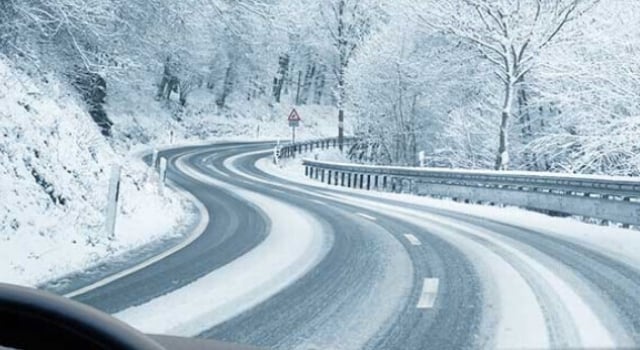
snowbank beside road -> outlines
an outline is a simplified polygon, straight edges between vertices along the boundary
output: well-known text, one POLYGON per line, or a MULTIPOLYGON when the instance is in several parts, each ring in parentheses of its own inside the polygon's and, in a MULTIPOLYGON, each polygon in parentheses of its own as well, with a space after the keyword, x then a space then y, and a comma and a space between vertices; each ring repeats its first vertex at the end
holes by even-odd
POLYGON ((221 182, 200 173, 179 159, 178 167, 185 173, 203 182, 232 188, 234 193, 253 203, 270 216, 270 232, 262 243, 242 256, 183 287, 141 305, 132 307, 113 315, 143 331, 150 333, 189 336, 194 336, 250 308, 267 299, 301 277, 321 260, 331 246, 332 236, 324 234, 321 229, 322 224, 311 216, 292 206, 265 196, 221 182))
POLYGON ((89 115, 52 75, 39 82, 0 59, 0 179, 0 254, 3 262, 0 266, 0 281, 33 286, 101 262, 108 258, 172 234, 185 217, 186 202, 171 191, 166 191, 164 196, 159 195, 156 177, 139 158, 119 155, 101 134, 89 115), (104 231, 105 211, 110 166, 115 163, 122 165, 121 200, 114 239, 109 239, 104 231))

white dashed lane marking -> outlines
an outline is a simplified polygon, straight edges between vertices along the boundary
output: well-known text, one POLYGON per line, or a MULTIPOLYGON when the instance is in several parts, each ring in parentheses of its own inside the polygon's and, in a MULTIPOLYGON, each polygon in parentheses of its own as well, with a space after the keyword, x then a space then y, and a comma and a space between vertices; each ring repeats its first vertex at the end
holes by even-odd
POLYGON ((363 213, 356 213, 356 215, 358 215, 369 220, 376 221, 376 218, 363 213))
POLYGON ((423 283, 423 287, 421 295, 417 305, 417 308, 421 309, 425 309, 432 308, 435 303, 437 296, 439 284, 439 278, 425 278, 423 283))
POLYGON ((421 243, 417 237, 412 234, 404 234, 405 237, 412 245, 417 246, 421 245, 421 243))

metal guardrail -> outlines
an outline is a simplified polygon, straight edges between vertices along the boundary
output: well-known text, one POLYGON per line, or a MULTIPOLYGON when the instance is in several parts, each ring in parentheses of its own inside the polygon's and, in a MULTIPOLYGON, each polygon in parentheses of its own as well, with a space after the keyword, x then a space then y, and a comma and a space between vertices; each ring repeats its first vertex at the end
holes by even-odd
MULTIPOLYGON (((338 138, 326 138, 322 139, 312 140, 286 144, 280 146, 279 153, 279 158, 295 158, 297 153, 309 152, 320 149, 339 148, 338 138)), ((348 149, 356 143, 357 138, 346 137, 343 141, 343 148, 348 149)))
POLYGON ((554 174, 530 172, 505 172, 424 168, 373 166, 325 162, 306 159, 303 162, 306 176, 332 185, 380 191, 408 193, 453 199, 459 201, 508 205, 600 219, 629 225, 640 226, 640 180, 633 178, 554 174))

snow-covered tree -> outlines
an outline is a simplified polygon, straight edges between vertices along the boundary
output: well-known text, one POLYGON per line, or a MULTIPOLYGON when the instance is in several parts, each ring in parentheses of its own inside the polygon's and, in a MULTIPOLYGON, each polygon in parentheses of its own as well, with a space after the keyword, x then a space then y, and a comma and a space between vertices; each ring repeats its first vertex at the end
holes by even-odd
POLYGON ((569 23, 579 18, 594 6, 597 0, 456 0, 452 1, 429 1, 421 4, 422 8, 420 12, 425 24, 435 29, 465 40, 467 44, 476 47, 484 58, 495 66, 495 77, 503 84, 503 101, 500 114, 499 142, 495 165, 495 169, 507 169, 509 164, 509 154, 508 135, 518 88, 536 63, 536 58, 551 44, 560 38, 569 23))
POLYGON ((375 29, 378 24, 385 19, 380 0, 328 0, 319 2, 319 10, 322 21, 318 24, 330 39, 330 46, 334 55, 332 67, 337 84, 336 91, 338 114, 338 137, 340 149, 342 148, 344 133, 344 120, 345 104, 347 96, 346 81, 346 71, 357 49, 375 29))
POLYGON ((578 35, 573 39, 550 49, 539 60, 540 64, 532 73, 533 80, 531 87, 534 93, 531 103, 535 109, 544 111, 545 119, 536 122, 536 138, 526 145, 526 149, 537 156, 543 170, 566 171, 570 172, 630 175, 640 175, 640 149, 636 140, 640 137, 640 28, 640 3, 632 1, 601 2, 591 13, 572 25, 578 35))

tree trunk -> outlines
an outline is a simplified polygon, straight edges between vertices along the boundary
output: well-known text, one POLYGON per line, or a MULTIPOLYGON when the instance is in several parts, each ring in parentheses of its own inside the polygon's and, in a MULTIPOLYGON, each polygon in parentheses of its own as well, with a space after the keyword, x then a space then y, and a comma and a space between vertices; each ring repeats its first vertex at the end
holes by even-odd
POLYGON ((186 78, 182 79, 179 85, 179 101, 181 106, 185 106, 187 102, 188 93, 189 94, 193 87, 193 82, 189 79, 186 78))
POLYGON ((340 69, 338 81, 339 97, 338 106, 339 110, 338 115, 338 143, 340 151, 344 150, 343 149, 344 139, 344 105, 346 94, 344 83, 345 67, 341 67, 340 69))
POLYGON ((302 104, 306 104, 308 100, 310 92, 311 92, 312 85, 316 72, 316 66, 315 64, 311 64, 307 69, 307 71, 305 75, 304 82, 302 88, 302 92, 300 98, 300 103, 302 104))
POLYGON ((499 144, 495 166, 495 170, 508 170, 509 163, 508 136, 509 123, 512 112, 512 105, 514 85, 511 83, 505 83, 505 98, 502 111, 499 135, 499 144))
MULTIPOLYGON (((518 98, 517 100, 518 104, 519 120, 521 124, 521 135, 523 143, 525 147, 533 138, 533 128, 531 120, 531 115, 528 103, 528 96, 524 85, 519 85, 518 92, 518 98)), ((538 170, 538 165, 537 156, 535 152, 525 151, 523 154, 526 170, 538 170)), ((519 81, 523 82, 524 78, 519 81)))
POLYGON ((298 105, 300 104, 300 98, 302 79, 302 71, 299 71, 298 74, 297 86, 296 93, 295 104, 298 105))
POLYGON ((282 91, 285 80, 286 79, 289 66, 289 58, 287 54, 283 54, 285 55, 280 56, 278 73, 274 80, 273 92, 274 98, 277 103, 280 103, 281 99, 282 91))
POLYGON ((228 67, 226 72, 225 77, 223 88, 221 94, 217 100, 216 103, 219 107, 224 107, 226 103, 226 99, 230 93, 232 89, 233 83, 233 63, 230 63, 228 67))
POLYGON ((326 68, 325 66, 321 66, 316 77, 314 85, 314 98, 313 103, 316 104, 321 104, 322 102, 322 98, 325 86, 325 72, 326 68))
POLYGON ((345 37, 345 20, 344 18, 345 0, 340 0, 338 4, 338 22, 337 35, 338 43, 337 41, 339 55, 338 86, 338 105, 339 109, 338 118, 338 142, 340 151, 343 151, 344 135, 344 106, 346 94, 345 87, 345 74, 348 62, 347 59, 347 47, 348 43, 345 37))

